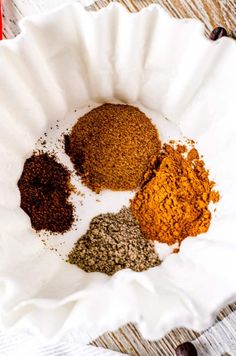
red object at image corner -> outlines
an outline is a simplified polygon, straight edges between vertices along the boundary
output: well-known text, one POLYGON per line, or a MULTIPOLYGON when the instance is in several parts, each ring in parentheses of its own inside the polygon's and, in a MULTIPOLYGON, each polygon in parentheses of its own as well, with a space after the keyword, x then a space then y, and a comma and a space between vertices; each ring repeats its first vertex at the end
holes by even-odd
POLYGON ((0 1, 0 41, 2 38, 2 4, 1 0, 0 1))

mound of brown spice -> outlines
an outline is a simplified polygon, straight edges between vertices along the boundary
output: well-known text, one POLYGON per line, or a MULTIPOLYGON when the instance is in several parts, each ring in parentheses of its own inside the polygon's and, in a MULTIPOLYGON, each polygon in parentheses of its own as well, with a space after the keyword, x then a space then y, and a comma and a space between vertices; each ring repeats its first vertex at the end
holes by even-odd
POLYGON ((65 143, 66 152, 70 157, 78 174, 82 177, 82 182, 94 191, 98 192, 103 189, 120 190, 132 190, 138 187, 142 180, 148 164, 152 157, 158 154, 161 146, 157 131, 149 118, 137 108, 129 105, 105 104, 92 110, 85 115, 81 117, 73 127, 70 135, 66 136, 65 143))
POLYGON ((39 154, 35 154, 26 160, 21 177, 18 182, 18 186, 21 194, 21 208, 30 216, 32 226, 36 231, 45 230, 54 233, 63 233, 70 229, 74 221, 73 208, 72 204, 68 200, 70 193, 69 185, 70 181, 70 172, 61 164, 57 162, 55 157, 46 153, 41 153, 39 154))
POLYGON ((102 272, 111 275, 120 270, 125 268, 129 268, 135 271, 142 271, 160 264, 160 261, 154 249, 153 242, 148 240, 143 236, 137 223, 132 216, 130 209, 124 207, 119 213, 115 214, 112 213, 102 214, 93 218, 86 234, 79 239, 70 253, 68 257, 69 262, 76 265, 87 272, 102 272))
POLYGON ((131 209, 134 216, 139 223, 142 232, 147 237, 170 245, 180 241, 189 236, 195 236, 208 231, 211 219, 211 213, 208 207, 210 202, 216 203, 220 197, 218 192, 213 189, 215 183, 209 179, 209 173, 205 167, 203 160, 199 158, 198 151, 193 147, 187 154, 187 148, 183 145, 179 145, 175 148, 168 144, 166 144, 159 159, 151 164, 149 169, 146 174, 146 182, 131 203, 131 209))

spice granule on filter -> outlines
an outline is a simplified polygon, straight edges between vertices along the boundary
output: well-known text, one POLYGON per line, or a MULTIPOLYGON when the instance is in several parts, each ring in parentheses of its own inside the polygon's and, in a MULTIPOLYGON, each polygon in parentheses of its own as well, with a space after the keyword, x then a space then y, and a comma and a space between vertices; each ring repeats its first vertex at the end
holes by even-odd
POLYGON ((61 164, 57 162, 55 157, 46 153, 40 153, 38 154, 34 154, 29 158, 25 162, 22 174, 18 182, 18 186, 21 194, 21 207, 30 217, 32 226, 36 231, 45 230, 54 233, 63 233, 70 229, 74 221, 73 206, 68 200, 70 193, 70 172, 61 164))
POLYGON ((163 148, 162 152, 159 158, 152 161, 146 174, 144 183, 141 189, 135 196, 131 203, 131 209, 134 216, 139 223, 142 231, 146 237, 171 245, 177 242, 181 243, 183 239, 189 236, 195 236, 208 231, 211 219, 211 213, 208 207, 210 202, 215 203, 219 201, 220 197, 219 192, 214 190, 215 183, 209 179, 209 173, 205 166, 204 161, 200 159, 198 151, 193 147, 188 153, 185 145, 177 145, 176 149, 171 144, 166 144, 163 148))
POLYGON ((92 110, 80 118, 74 126, 69 136, 65 136, 65 149, 72 161, 77 172, 82 178, 83 183, 94 191, 99 192, 103 189, 120 190, 132 190, 137 188, 140 184, 147 166, 152 156, 156 156, 159 152, 161 146, 157 130, 148 117, 137 108, 129 105, 109 104, 105 104, 92 110))
POLYGON ((132 216, 130 209, 124 208, 117 214, 112 213, 102 214, 93 218, 86 234, 79 239, 70 253, 68 257, 68 262, 75 264, 80 268, 87 272, 102 272, 111 275, 120 270, 125 268, 129 268, 138 272, 159 265, 160 261, 155 251, 153 242, 148 240, 143 236, 137 223, 132 216))

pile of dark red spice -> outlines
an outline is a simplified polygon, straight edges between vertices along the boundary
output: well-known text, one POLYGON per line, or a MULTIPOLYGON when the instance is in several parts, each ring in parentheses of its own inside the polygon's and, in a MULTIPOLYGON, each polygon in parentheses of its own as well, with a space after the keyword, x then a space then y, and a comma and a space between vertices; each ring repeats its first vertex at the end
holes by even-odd
POLYGON ((68 200, 70 193, 70 172, 61 164, 57 162, 55 157, 46 153, 35 153, 29 158, 25 162, 22 174, 18 182, 18 186, 21 194, 21 207, 30 217, 32 227, 37 231, 46 230, 52 233, 64 233, 70 229, 74 221, 73 206, 68 200))

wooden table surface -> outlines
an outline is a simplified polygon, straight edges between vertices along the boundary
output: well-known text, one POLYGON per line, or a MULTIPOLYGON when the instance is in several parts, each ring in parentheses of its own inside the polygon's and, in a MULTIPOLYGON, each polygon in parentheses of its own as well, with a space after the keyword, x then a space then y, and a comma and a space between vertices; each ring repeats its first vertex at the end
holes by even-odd
MULTIPOLYGON (((94 345, 118 351, 131 355, 149 356, 169 356, 174 355, 174 349, 180 343, 193 340, 197 348, 200 355, 205 356, 236 355, 236 304, 224 308, 218 315, 214 326, 200 335, 192 331, 184 329, 177 329, 171 332, 164 338, 157 342, 150 342, 142 339, 134 325, 127 325, 115 332, 108 332, 91 343, 94 345)), ((207 37, 214 27, 219 26, 225 27, 231 36, 236 37, 236 0, 148 0, 117 0, 132 12, 138 11, 142 8, 154 3, 158 3, 170 13, 173 17, 183 18, 183 17, 200 19, 205 25, 207 37)), ((49 3, 57 4, 57 0, 3 0, 4 30, 4 38, 13 38, 19 31, 18 22, 23 16, 43 11, 48 8, 49 3)), ((105 0, 98 0, 87 8, 91 10, 96 10, 106 6, 113 1, 105 0)), ((60 4, 64 0, 58 0, 60 4)))

